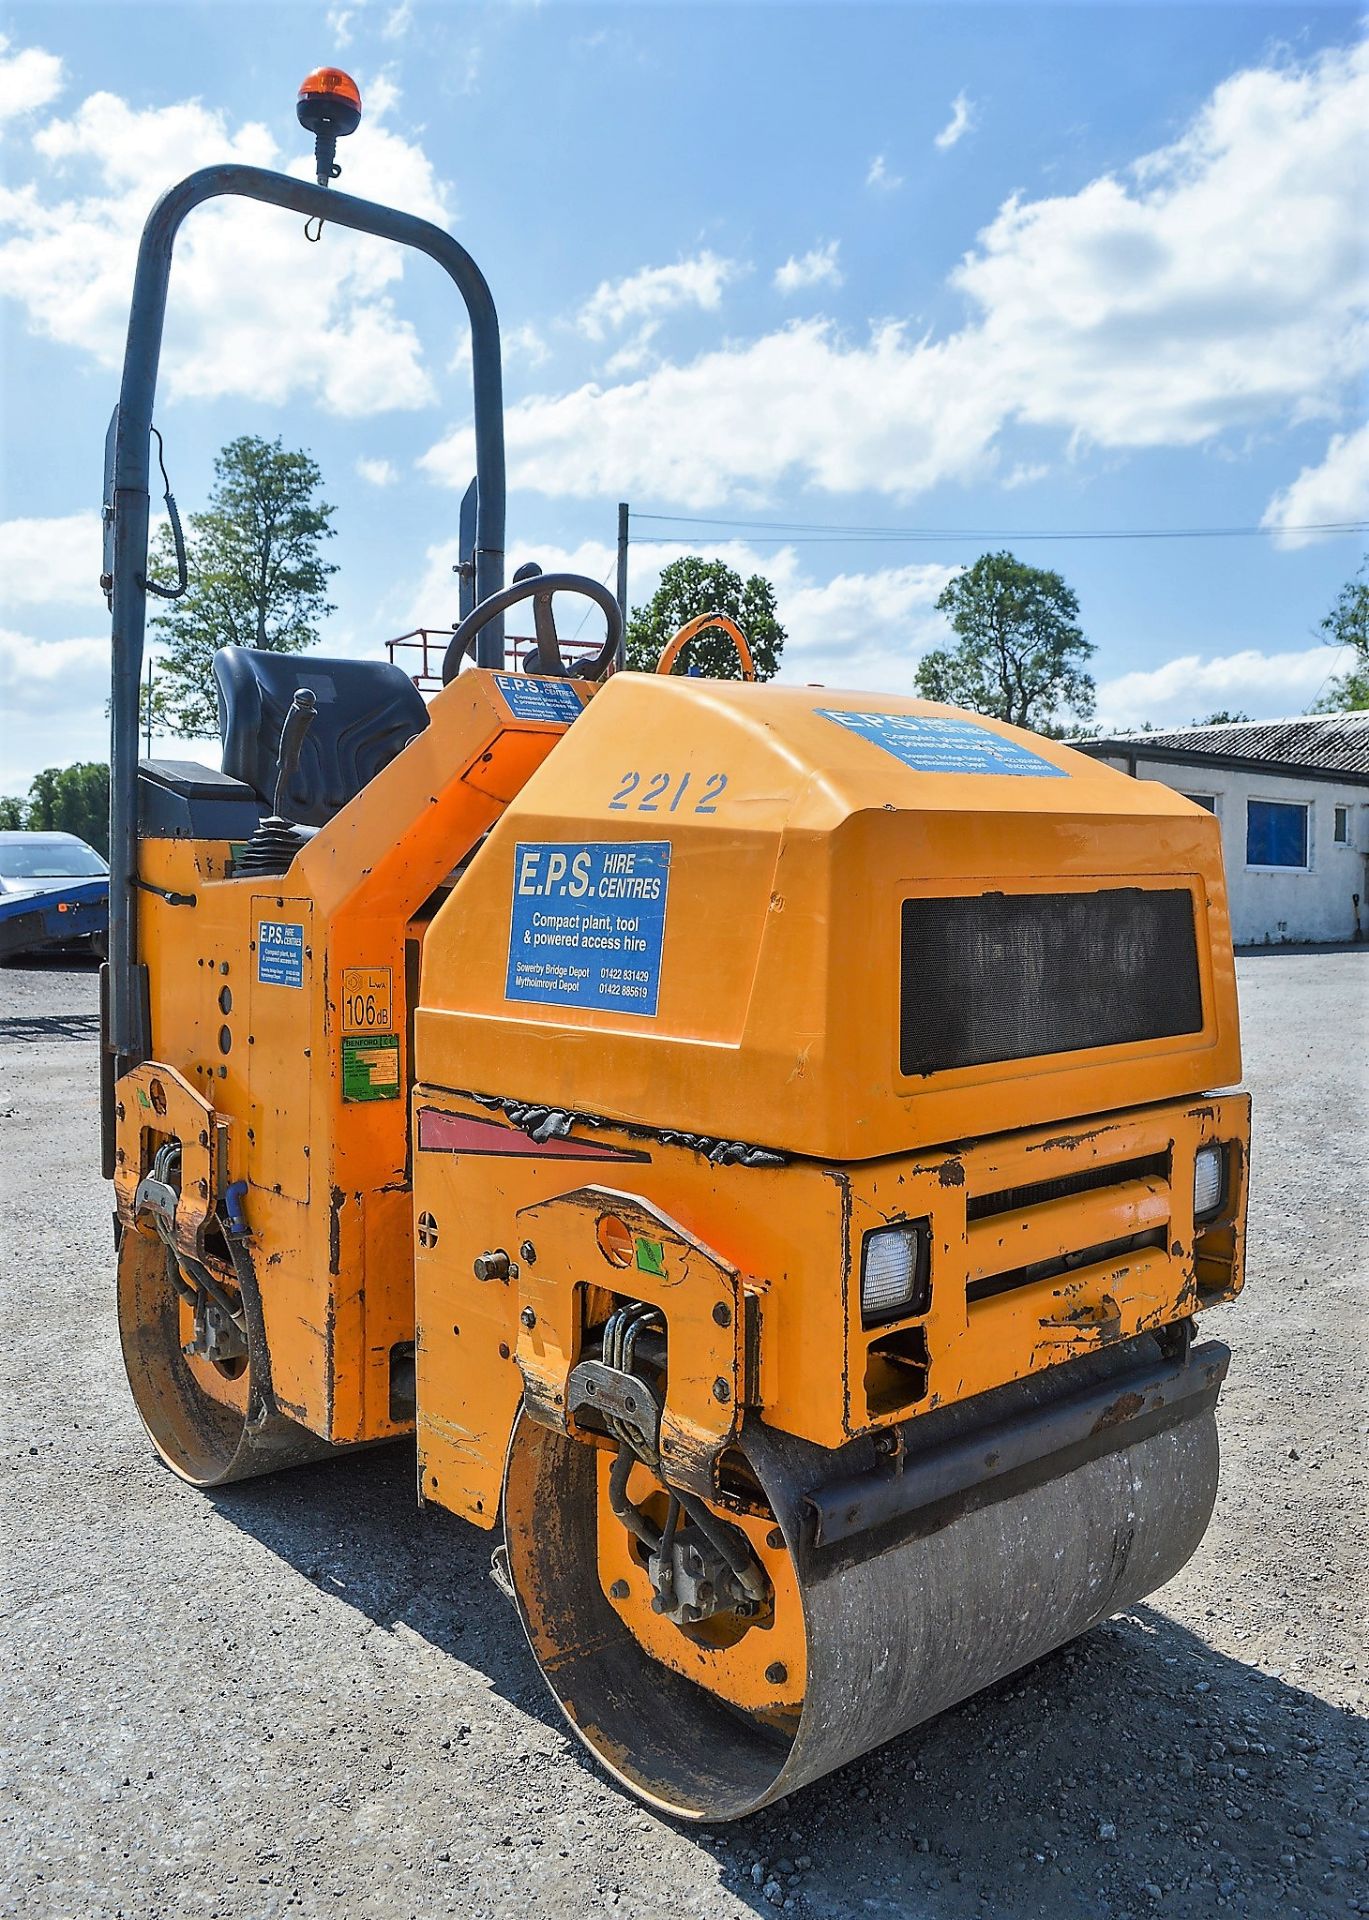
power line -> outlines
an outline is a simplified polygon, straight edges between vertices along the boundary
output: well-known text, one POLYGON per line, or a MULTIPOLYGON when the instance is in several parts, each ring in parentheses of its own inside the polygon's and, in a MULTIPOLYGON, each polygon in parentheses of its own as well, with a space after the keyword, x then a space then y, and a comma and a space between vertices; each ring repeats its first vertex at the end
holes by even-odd
POLYGON ((665 526, 706 526, 716 529, 709 535, 637 534, 637 544, 709 545, 728 534, 745 534, 750 544, 911 544, 967 540, 988 542, 1152 540, 1273 537, 1294 534, 1361 534, 1369 531, 1369 520, 1282 526, 1109 529, 1015 530, 972 528, 896 528, 826 523, 730 520, 718 517, 633 513, 632 523, 649 522, 665 526))
POLYGON ((1338 671, 1345 652, 1353 647, 1353 643, 1348 641, 1335 644, 1333 660, 1315 693, 1309 711, 1314 711, 1318 702, 1338 671))
MULTIPOLYGON (((595 604, 587 600, 587 604, 574 632, 569 638, 571 643, 578 639, 580 632, 595 604)), ((617 555, 600 583, 607 587, 609 576, 617 570, 617 555)))

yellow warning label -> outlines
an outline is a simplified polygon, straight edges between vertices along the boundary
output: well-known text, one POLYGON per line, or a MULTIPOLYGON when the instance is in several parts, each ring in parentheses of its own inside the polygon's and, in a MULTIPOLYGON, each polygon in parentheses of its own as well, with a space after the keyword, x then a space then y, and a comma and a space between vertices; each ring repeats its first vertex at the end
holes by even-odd
POLYGON ((392 974, 390 968, 366 968, 352 967, 342 969, 342 1034, 384 1033, 392 1030, 392 974))

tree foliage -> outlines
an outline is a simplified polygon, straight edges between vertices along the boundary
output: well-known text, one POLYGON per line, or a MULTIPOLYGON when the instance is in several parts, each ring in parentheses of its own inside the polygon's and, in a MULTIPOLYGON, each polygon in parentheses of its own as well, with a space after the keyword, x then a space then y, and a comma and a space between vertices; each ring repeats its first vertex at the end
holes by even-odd
MULTIPOLYGON (((746 579, 723 561, 688 555, 665 565, 655 594, 646 606, 633 609, 627 625, 627 663, 632 670, 653 672, 663 649, 683 624, 703 614, 717 611, 734 619, 749 642, 758 680, 770 680, 778 670, 786 633, 777 616, 775 589, 758 573, 746 579)), ((721 629, 706 629, 687 645, 675 671, 694 669, 707 678, 741 679, 742 671, 733 639, 721 629)))
POLYGON ((1312 710, 1322 712, 1369 709, 1369 577, 1369 556, 1365 556, 1355 576, 1342 587, 1332 607, 1320 624, 1331 646, 1352 648, 1353 656, 1347 672, 1335 680, 1312 710))
POLYGON ((72 832, 107 858, 108 848, 109 772, 106 763, 84 762, 61 768, 48 768, 34 776, 26 799, 10 796, 0 797, 0 828, 72 832))
MULTIPOLYGON (((334 610, 326 597, 329 578, 338 568, 322 559, 321 543, 336 532, 330 522, 335 509, 317 498, 323 476, 310 455, 252 436, 242 436, 223 447, 215 462, 215 481, 206 511, 189 515, 187 541, 189 584, 183 598, 163 605, 154 620, 165 642, 157 694, 175 730, 187 736, 213 736, 217 731, 217 704, 212 674, 212 655, 225 643, 293 653, 317 644, 319 623, 334 610)), ((169 527, 163 527, 154 553, 153 577, 165 581, 175 577, 175 560, 169 527)))
POLYGON ((929 652, 918 665, 915 681, 923 697, 964 707, 1041 733, 1061 736, 1067 729, 1066 715, 1085 721, 1094 714, 1095 686, 1086 664, 1095 649, 1079 626, 1077 597, 1058 573, 1027 566, 1007 551, 985 554, 949 582, 936 602, 937 610, 948 616, 957 644, 929 652))

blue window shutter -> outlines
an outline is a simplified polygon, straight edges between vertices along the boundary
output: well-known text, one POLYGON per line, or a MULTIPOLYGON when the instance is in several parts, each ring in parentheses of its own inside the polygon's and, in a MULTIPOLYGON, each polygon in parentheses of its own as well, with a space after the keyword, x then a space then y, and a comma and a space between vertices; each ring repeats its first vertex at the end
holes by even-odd
POLYGON ((1308 808, 1299 804, 1251 799, 1247 802, 1247 865, 1306 869, 1308 849, 1308 808))

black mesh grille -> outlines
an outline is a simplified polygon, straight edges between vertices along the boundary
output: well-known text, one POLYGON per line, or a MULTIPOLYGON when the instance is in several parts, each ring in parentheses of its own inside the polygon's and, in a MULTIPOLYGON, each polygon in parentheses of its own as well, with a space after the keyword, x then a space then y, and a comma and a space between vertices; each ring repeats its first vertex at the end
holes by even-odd
POLYGON ((1166 1151, 1130 1160, 1107 1162, 1047 1180, 971 1197, 967 1201, 967 1218, 970 1222, 1011 1212, 1018 1212, 1027 1207, 1102 1189, 1136 1179, 1149 1178, 1169 1179, 1171 1175, 1171 1153, 1166 1151))
POLYGON ((1192 897, 1186 889, 1115 888, 1091 893, 1007 895, 907 900, 903 903, 900 1062, 903 1075, 919 1076, 961 1067, 1127 1044, 1202 1031, 1202 1013, 1192 897))

